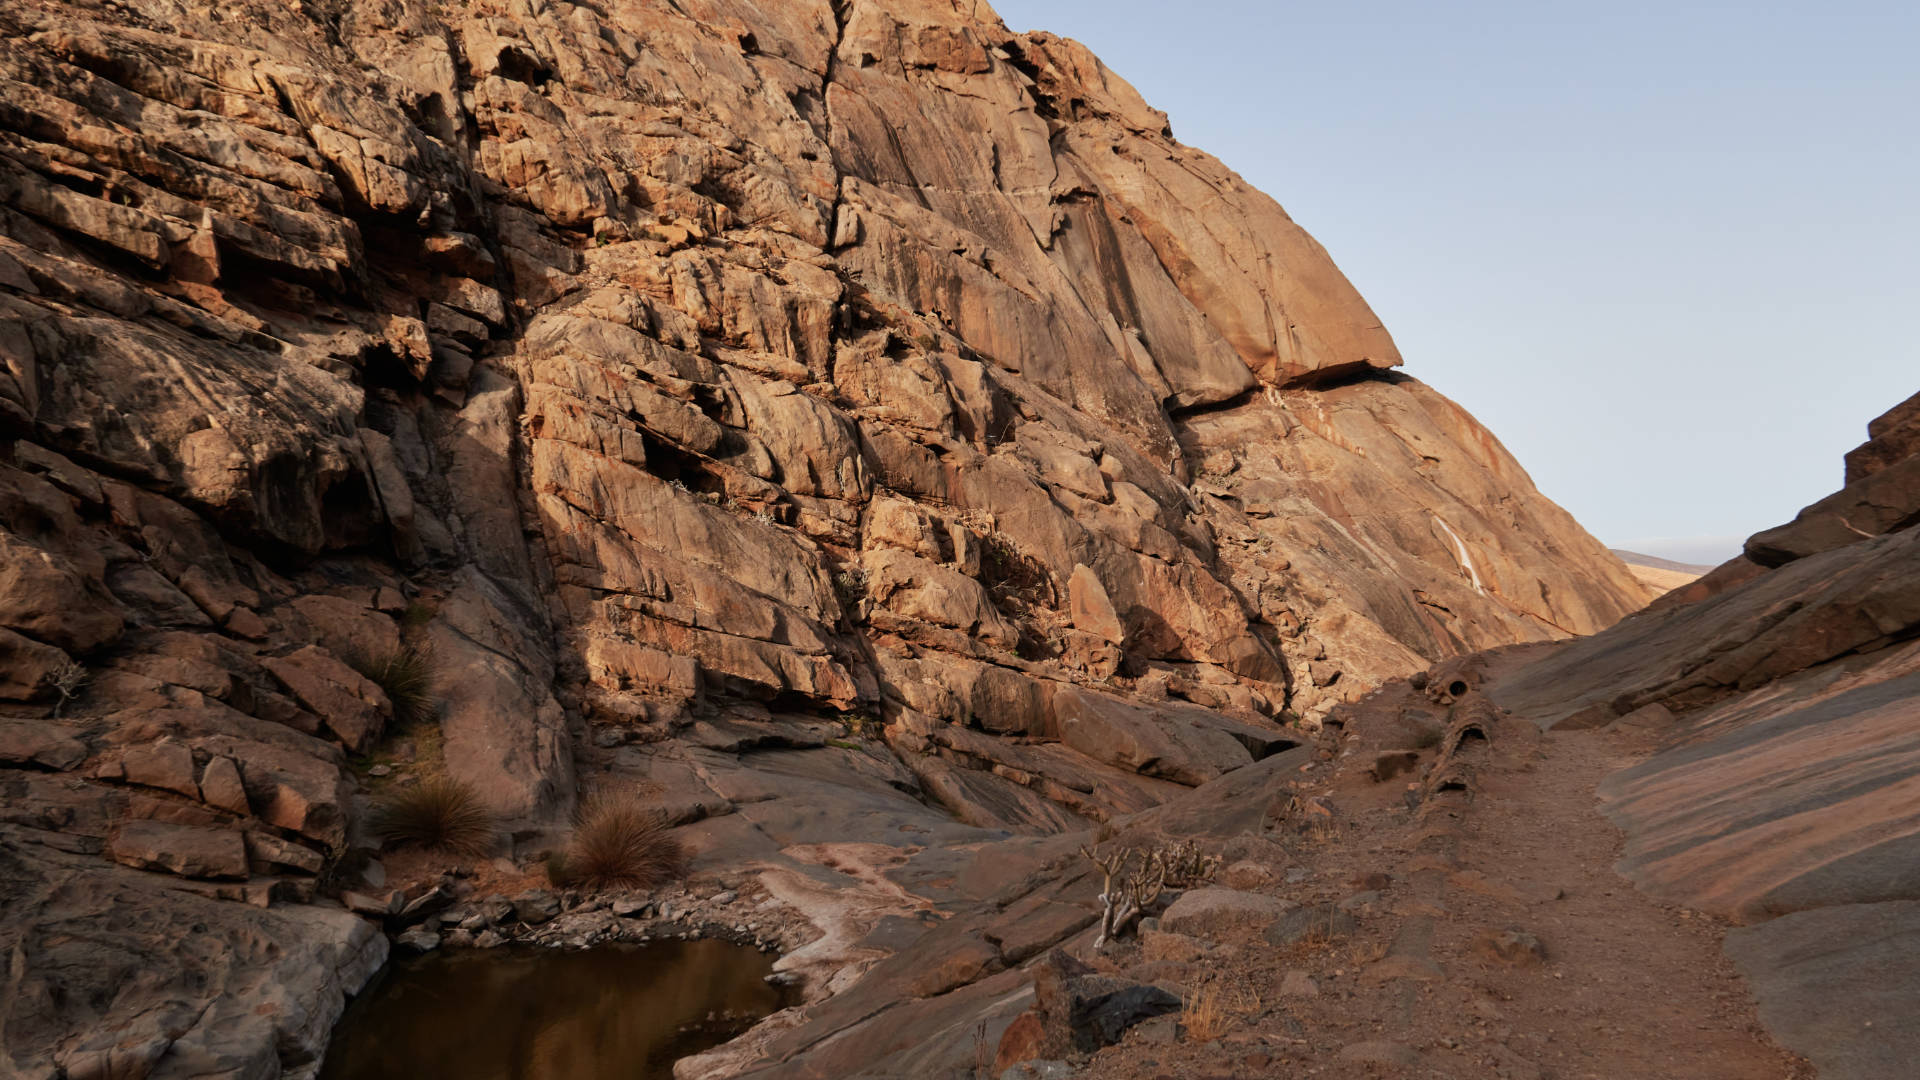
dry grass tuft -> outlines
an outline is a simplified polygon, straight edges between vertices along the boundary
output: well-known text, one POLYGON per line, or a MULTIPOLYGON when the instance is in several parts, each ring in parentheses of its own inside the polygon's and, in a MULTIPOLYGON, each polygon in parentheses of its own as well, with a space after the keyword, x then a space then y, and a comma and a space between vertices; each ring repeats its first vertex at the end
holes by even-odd
POLYGON ((582 807, 571 844, 564 858, 564 875, 572 881, 589 888, 624 888, 647 890, 685 874, 689 853, 679 839, 671 835, 661 811, 629 795, 595 796, 582 807))
POLYGON ((1218 982, 1208 982, 1191 991, 1183 998, 1181 1020, 1189 1041, 1205 1043, 1217 1038, 1259 1011, 1260 1002, 1257 995, 1243 987, 1230 991, 1223 989, 1218 982))
POLYGON ((438 703, 435 691, 439 673, 430 649, 413 645, 403 645, 391 652, 380 656, 363 656, 351 658, 351 664, 361 675, 381 687, 392 705, 396 728, 407 729, 434 717, 438 703))
POLYGON ((1355 943, 1351 950, 1351 958, 1353 965, 1365 967, 1384 960, 1390 951, 1391 944, 1389 940, 1384 939, 1368 943, 1355 943))
POLYGON ((387 847, 414 846, 472 856, 483 855, 493 848, 497 830, 494 815, 471 785, 445 777, 431 777, 409 787, 395 789, 374 807, 371 828, 387 847))

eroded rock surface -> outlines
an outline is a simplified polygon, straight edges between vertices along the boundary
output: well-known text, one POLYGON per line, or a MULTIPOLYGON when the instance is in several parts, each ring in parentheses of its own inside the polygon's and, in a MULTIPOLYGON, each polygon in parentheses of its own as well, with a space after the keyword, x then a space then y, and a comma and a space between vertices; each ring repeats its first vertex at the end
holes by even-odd
MULTIPOLYGON (((1471 416, 1406 375, 1390 336, 1326 255, 1275 203, 1169 133, 1166 119, 1078 44, 931 0, 570 4, 350 2, 329 7, 0 2, 0 746, 7 850, 59 852, 78 880, 146 873, 233 912, 128 933, 152 964, 262 915, 238 904, 310 900, 325 868, 364 851, 362 753, 475 784, 531 856, 588 785, 644 784, 699 838, 709 865, 753 866, 815 906, 857 874, 872 903, 822 937, 848 983, 883 951, 858 947, 873 921, 967 864, 969 844, 1073 833, 1280 755, 1337 704, 1456 653, 1601 629, 1647 599, 1625 568, 1552 504, 1471 416), (440 672, 425 738, 364 670, 405 647, 432 651, 440 672)), ((3 1016, 16 1066, 71 1052, 70 1033, 147 1022, 155 997, 132 993, 98 1015, 62 1010, 51 989, 30 1023, 3 1016)), ((187 1011, 118 1075, 190 1073, 221 1012, 187 1011)), ((301 1066, 312 1040, 253 1024, 223 1035, 260 1075, 301 1066)), ((1058 928, 947 972, 956 987, 1042 947, 1058 928)), ((330 1022, 335 989, 283 982, 308 1031, 330 1022)), ((278 905, 267 913, 339 941, 336 914, 278 905)), ((29 938, 74 917, 56 894, 25 924, 29 938)))

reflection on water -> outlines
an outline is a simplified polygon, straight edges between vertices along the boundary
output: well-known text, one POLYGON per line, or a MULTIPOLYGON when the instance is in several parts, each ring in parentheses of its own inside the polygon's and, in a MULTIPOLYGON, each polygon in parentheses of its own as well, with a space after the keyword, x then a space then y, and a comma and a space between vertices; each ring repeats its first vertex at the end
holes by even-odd
POLYGON ((396 963, 379 986, 350 1006, 330 1045, 320 1080, 669 1080, 673 1060, 719 1044, 787 1003, 785 992, 764 982, 773 958, 750 948, 704 939, 575 951, 516 948, 446 951, 396 963))

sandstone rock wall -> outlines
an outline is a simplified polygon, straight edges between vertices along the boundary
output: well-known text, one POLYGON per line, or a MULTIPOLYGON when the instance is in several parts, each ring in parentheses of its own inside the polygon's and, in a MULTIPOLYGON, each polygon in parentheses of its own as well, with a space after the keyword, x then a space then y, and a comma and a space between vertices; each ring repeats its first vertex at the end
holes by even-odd
MULTIPOLYGON (((662 775, 713 778, 706 755, 752 743, 701 724, 728 702, 880 722, 887 781, 980 826, 1052 832, 1146 805, 1290 744, 1284 725, 1449 654, 1600 629, 1646 599, 1627 571, 1553 504, 1471 416, 1409 377, 1380 322, 1312 239, 1218 162, 1173 140, 1164 118, 1079 45, 930 0, 626 0, 595 6, 504 0, 204 6, 0 1, 0 641, 6 841, 196 878, 200 891, 266 903, 311 895, 316 873, 357 847, 362 790, 347 758, 383 744, 395 706, 354 664, 411 644, 438 660, 437 753, 523 830, 561 821, 598 749, 627 744, 662 775)), ((260 1021, 255 1034, 297 1058, 316 1035, 260 1021)), ((36 1050, 79 1061, 56 1009, 36 1050)), ((7 921, 35 972, 35 931, 7 921)), ((732 805, 705 787, 687 805, 732 805)))

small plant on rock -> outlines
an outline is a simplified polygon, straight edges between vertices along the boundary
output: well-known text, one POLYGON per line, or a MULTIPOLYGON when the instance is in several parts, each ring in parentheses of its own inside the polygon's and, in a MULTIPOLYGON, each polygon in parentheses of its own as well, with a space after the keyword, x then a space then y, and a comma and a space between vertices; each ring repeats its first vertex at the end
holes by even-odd
POLYGON ((1188 888, 1211 880, 1219 865, 1220 857, 1204 855, 1189 840, 1150 848, 1126 846, 1100 854, 1096 848, 1084 847, 1079 852, 1101 871, 1104 880, 1100 897, 1103 909, 1101 928, 1093 947, 1099 951, 1121 936, 1156 902, 1167 888, 1188 888))
POLYGON ((402 645, 392 651, 381 655, 354 657, 350 663, 359 673, 382 689, 392 706, 395 725, 400 728, 410 727, 433 717, 438 703, 435 694, 437 668, 430 649, 415 645, 402 645))
POLYGON ((58 719, 71 699, 75 697, 88 680, 89 674, 86 668, 77 662, 68 660, 52 672, 49 685, 59 694, 59 699, 54 708, 53 717, 58 719))
POLYGON ((433 777, 391 793, 375 806, 371 827, 384 844, 391 847, 413 846, 471 856, 482 855, 492 849, 498 828, 494 816, 471 785, 446 777, 433 777))
POLYGON ((572 841, 563 857, 564 875, 588 889, 625 888, 647 890, 684 875, 688 858, 686 847, 670 831, 661 811, 629 795, 595 795, 582 806, 572 841))
POLYGON ((840 721, 847 735, 855 739, 872 737, 883 725, 880 719, 863 709, 856 709, 841 715, 840 721))

